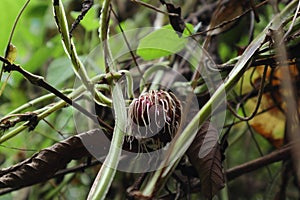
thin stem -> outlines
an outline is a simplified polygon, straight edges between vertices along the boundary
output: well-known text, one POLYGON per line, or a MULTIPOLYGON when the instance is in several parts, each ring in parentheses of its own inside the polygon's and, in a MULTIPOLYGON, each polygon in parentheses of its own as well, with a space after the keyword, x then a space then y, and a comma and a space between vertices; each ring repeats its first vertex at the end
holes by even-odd
POLYGON ((157 12, 167 15, 175 17, 178 17, 178 14, 176 13, 169 13, 161 10, 154 6, 152 6, 152 5, 139 0, 131 0, 132 2, 143 5, 144 6, 157 12))
POLYGON ((121 25, 120 24, 120 20, 119 20, 117 15, 113 9, 111 7, 111 10, 113 14, 117 20, 118 22, 118 26, 120 29, 125 42, 127 47, 129 50, 131 56, 134 62, 134 63, 138 70, 140 74, 141 76, 142 74, 142 72, 139 65, 137 61, 137 59, 134 54, 134 52, 131 47, 127 38, 121 25))
POLYGON ((267 66, 265 66, 264 69, 263 75, 261 79, 260 88, 258 95, 258 97, 257 101, 256 106, 252 113, 248 116, 247 117, 241 116, 235 111, 229 103, 227 103, 228 108, 234 116, 238 118, 239 120, 244 121, 248 121, 255 117, 259 109, 262 98, 264 91, 264 84, 267 72, 267 66))

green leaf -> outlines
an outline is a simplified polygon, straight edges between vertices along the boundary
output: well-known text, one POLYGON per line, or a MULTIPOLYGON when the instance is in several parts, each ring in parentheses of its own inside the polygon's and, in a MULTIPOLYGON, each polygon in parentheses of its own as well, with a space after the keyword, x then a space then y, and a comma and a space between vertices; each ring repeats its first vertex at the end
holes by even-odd
POLYGON ((189 28, 188 29, 187 31, 186 29, 180 38, 172 28, 171 25, 167 25, 149 34, 143 38, 142 38, 140 42, 137 50, 137 54, 143 58, 145 60, 150 60, 174 54, 178 52, 184 48, 187 42, 187 38, 185 37, 189 34, 188 30, 193 30, 193 26, 191 24, 187 24, 185 25, 189 28))

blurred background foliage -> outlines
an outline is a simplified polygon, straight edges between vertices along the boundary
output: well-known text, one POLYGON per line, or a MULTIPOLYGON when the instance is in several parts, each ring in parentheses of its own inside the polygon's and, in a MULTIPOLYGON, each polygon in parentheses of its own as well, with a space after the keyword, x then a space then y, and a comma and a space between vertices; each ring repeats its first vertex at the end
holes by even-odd
MULTIPOLYGON (((27 71, 43 76, 52 85, 59 89, 72 88, 75 80, 70 61, 67 57, 61 44, 61 39, 56 27, 53 15, 52 2, 43 0, 32 0, 25 10, 18 23, 11 42, 17 47, 18 54, 16 62, 21 64, 27 71)), ((10 166, 28 157, 37 151, 65 138, 75 133, 72 108, 68 107, 54 113, 39 123, 32 133, 27 131, 0 145, 0 167, 2 168, 10 166)), ((238 56, 244 47, 265 28, 274 15, 271 5, 267 4, 257 9, 261 21, 254 24, 253 36, 249 33, 251 20, 249 13, 239 20, 227 30, 215 37, 210 52, 216 63, 220 64, 238 56)), ((244 175, 230 182, 219 196, 219 199, 274 199, 280 185, 281 175, 283 168, 282 163, 275 163, 248 174, 244 175)), ((55 180, 18 191, 0 197, 0 199, 85 199, 97 171, 99 167, 94 167, 79 173, 67 175, 59 185, 55 180)), ((254 159, 275 150, 276 146, 254 130, 248 122, 241 122, 232 126, 228 139, 229 147, 226 151, 225 170, 254 159)), ((8 79, 7 85, 0 99, 0 118, 19 106, 42 95, 47 94, 44 90, 32 85, 19 74, 14 72, 10 75, 5 73, 1 81, 8 79)), ((129 1, 119 0, 113 0, 113 7, 119 15, 120 24, 124 30, 149 26, 162 26, 168 24, 168 18, 149 9, 129 1)), ((73 35, 77 50, 82 60, 92 59, 90 53, 99 45, 98 30, 101 5, 99 1, 95 1, 94 5, 73 35)), ((196 31, 204 31, 209 24, 217 2, 208 0, 201 1, 193 0, 189 1, 175 0, 171 2, 182 7, 182 19, 200 29, 196 31)), ((9 0, 1 0, 0 5, 0 52, 4 52, 16 17, 26 0, 13 1, 9 0)), ((128 186, 133 183, 127 182, 135 175, 125 174, 119 172, 114 182, 109 196, 113 199, 123 199, 124 189, 120 184, 128 186)), ((78 15, 81 8, 81 0, 63 0, 67 12, 70 25, 78 15)), ((287 199, 295 199, 298 195, 297 190, 291 180, 287 188, 287 199)), ((117 19, 112 18, 110 24, 110 34, 113 35, 120 32, 117 19)), ((147 3, 163 9, 159 1, 148 0, 147 3)), ((237 92, 242 86, 246 92, 249 73, 245 75, 245 85, 236 87, 237 92)), ((232 115, 228 114, 227 122, 228 126, 235 121, 232 115)), ((40 108, 44 105, 34 105, 28 111, 40 108)), ((191 194, 191 199, 199 199, 198 194, 191 194)), ((283 141, 282 126, 278 138, 283 141)), ((283 8, 286 2, 280 2, 279 9, 283 8)), ((68 166, 75 166, 79 163, 74 161, 68 166)), ((248 105, 249 112, 253 109, 254 105, 248 105)), ((232 12, 239 9, 236 5, 232 8, 232 12)), ((50 99, 44 104, 51 103, 54 99, 50 99)), ((278 121, 284 123, 284 118, 278 121)), ((267 123, 268 117, 263 119, 267 123)), ((156 42, 160 42, 158 37, 156 42)))

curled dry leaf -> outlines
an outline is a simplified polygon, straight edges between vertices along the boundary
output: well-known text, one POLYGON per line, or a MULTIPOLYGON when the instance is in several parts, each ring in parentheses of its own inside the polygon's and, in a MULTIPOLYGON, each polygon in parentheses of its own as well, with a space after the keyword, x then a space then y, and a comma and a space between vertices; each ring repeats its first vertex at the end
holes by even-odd
POLYGON ((85 156, 89 156, 90 154, 86 149, 82 142, 86 137, 90 137, 91 135, 100 134, 98 128, 69 138, 61 142, 57 143, 50 147, 42 150, 29 158, 11 167, 0 170, 0 188, 19 188, 35 184, 40 182, 45 181, 52 177, 57 171, 65 167, 71 160, 75 159, 79 159, 85 156))
POLYGON ((220 146, 218 142, 218 137, 219 135, 217 129, 210 125, 210 121, 206 121, 202 127, 198 132, 194 140, 191 145, 187 151, 187 154, 191 163, 196 170, 199 176, 201 183, 201 190, 203 194, 206 198, 211 199, 218 191, 224 187, 225 180, 224 175, 222 163, 222 154, 220 146))

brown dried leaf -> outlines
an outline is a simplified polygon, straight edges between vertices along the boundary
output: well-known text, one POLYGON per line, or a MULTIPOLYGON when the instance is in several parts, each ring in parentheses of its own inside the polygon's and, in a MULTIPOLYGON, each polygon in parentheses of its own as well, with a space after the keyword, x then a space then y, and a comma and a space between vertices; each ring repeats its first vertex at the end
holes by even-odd
POLYGON ((218 5, 212 16, 212 17, 211 21, 207 30, 214 29, 206 34, 211 35, 216 35, 221 33, 227 30, 232 27, 235 23, 235 21, 231 21, 242 14, 244 9, 246 8, 244 0, 233 0, 227 1, 219 0, 218 5), (220 26, 220 25, 224 23, 226 23, 224 25, 220 26), (215 27, 219 27, 215 29, 214 30, 215 27))
POLYGON ((61 142, 57 143, 50 147, 42 150, 31 157, 27 159, 20 163, 8 168, 0 170, 0 188, 19 188, 31 185, 48 180, 50 178, 59 170, 65 167, 71 160, 75 159, 79 159, 85 156, 89 156, 90 155, 81 141, 86 138, 96 134, 100 134, 99 129, 95 129, 69 138, 61 142))
POLYGON ((222 154, 220 146, 218 142, 218 132, 215 128, 210 125, 209 121, 204 123, 204 124, 197 134, 194 140, 191 145, 187 151, 187 154, 191 163, 196 170, 199 176, 201 183, 201 190, 205 197, 211 199, 218 191, 224 187, 225 180, 224 175, 222 163, 222 154))

